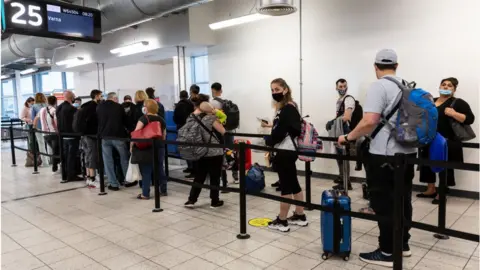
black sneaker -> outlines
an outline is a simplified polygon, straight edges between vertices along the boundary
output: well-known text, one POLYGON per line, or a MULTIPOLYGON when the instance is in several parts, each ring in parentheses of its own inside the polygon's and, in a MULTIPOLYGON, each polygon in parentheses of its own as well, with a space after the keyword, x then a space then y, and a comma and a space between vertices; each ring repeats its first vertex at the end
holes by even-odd
POLYGON ((189 174, 193 171, 189 168, 188 168, 182 171, 184 172, 182 173, 189 174))
POLYGON ((343 176, 339 176, 337 177, 332 181, 336 184, 342 184, 343 182, 343 176))
POLYGON ((293 214, 291 217, 287 218, 288 224, 291 224, 299 226, 304 227, 308 226, 308 222, 305 214, 301 215, 299 215, 295 212, 293 212, 293 214))
POLYGON ((409 244, 404 244, 403 247, 403 257, 411 257, 412 255, 412 253, 410 249, 409 244))
POLYGON ((53 164, 52 167, 52 172, 57 172, 58 170, 58 164, 53 164))
POLYGON ((280 186, 279 188, 278 186, 276 189, 277 192, 280 192, 281 190, 280 186))
POLYGON ((224 205, 224 201, 218 200, 220 201, 214 202, 212 202, 210 208, 214 209, 217 208, 222 207, 224 205))
POLYGON ((190 174, 185 176, 186 179, 194 179, 195 177, 195 175, 191 173, 190 174))
POLYGON ((109 190, 114 191, 118 191, 121 189, 118 187, 114 187, 109 185, 108 188, 109 190))
POLYGON ((271 187, 279 187, 280 186, 280 182, 278 181, 274 182, 276 183, 271 184, 271 187))
MULTIPOLYGON (((344 186, 343 184, 339 184, 332 187, 334 190, 344 190, 344 186)), ((351 183, 349 183, 348 186, 348 190, 353 190, 351 183)))
POLYGON ((125 187, 129 188, 127 187, 133 187, 137 185, 138 183, 138 181, 133 181, 135 182, 125 182, 125 187))
POLYGON ((268 223, 268 227, 269 229, 278 230, 282 232, 289 232, 290 230, 289 224, 287 220, 280 220, 278 216, 276 219, 268 223))
POLYGON ((189 200, 190 201, 187 201, 184 205, 184 207, 190 208, 194 208, 195 204, 195 202, 193 202, 189 200))
POLYGON ((160 194, 160 197, 167 197, 168 195, 168 193, 166 192, 160 192, 159 196, 160 194))
POLYGON ((378 250, 368 253, 360 253, 359 256, 361 261, 371 264, 387 267, 393 268, 393 256, 391 255, 386 255, 382 253, 380 249, 376 249, 378 250))

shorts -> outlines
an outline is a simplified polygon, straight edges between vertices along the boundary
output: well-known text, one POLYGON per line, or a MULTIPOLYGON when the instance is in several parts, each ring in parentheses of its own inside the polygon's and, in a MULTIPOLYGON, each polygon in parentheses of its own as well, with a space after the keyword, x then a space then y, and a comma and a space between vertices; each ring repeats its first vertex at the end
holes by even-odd
POLYGON ((286 152, 278 152, 275 158, 275 163, 276 171, 279 177, 280 185, 281 195, 289 195, 296 194, 302 191, 297 176, 296 161, 298 157, 296 153, 286 152))
POLYGON ((82 148, 85 154, 85 167, 88 168, 93 169, 97 169, 98 161, 98 159, 97 140, 96 140, 86 136, 82 137, 82 148))

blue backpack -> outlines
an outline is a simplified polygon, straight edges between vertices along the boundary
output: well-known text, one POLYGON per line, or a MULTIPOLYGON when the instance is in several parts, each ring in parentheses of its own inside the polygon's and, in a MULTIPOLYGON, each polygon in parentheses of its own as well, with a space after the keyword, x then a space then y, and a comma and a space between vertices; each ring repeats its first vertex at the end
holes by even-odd
MULTIPOLYGON (((433 161, 448 161, 448 151, 447 140, 439 133, 437 133, 435 138, 431 143, 429 149, 429 159, 433 161)), ((433 166, 429 168, 431 168, 432 172, 437 173, 441 172, 445 169, 441 167, 435 167, 433 166)))
POLYGON ((265 178, 263 169, 262 169, 258 163, 254 163, 248 172, 245 178, 246 188, 247 191, 252 192, 258 192, 262 191, 265 187, 265 178))
POLYGON ((391 136, 403 146, 416 148, 425 146, 431 143, 435 138, 437 131, 438 112, 433 99, 432 95, 428 92, 420 88, 415 88, 415 82, 409 83, 405 82, 401 83, 395 79, 387 76, 383 78, 396 84, 402 91, 400 100, 392 110, 386 117, 382 116, 382 122, 372 134, 372 139, 381 129, 385 124, 389 125, 389 121, 395 112, 398 112, 395 123, 391 130, 391 136))

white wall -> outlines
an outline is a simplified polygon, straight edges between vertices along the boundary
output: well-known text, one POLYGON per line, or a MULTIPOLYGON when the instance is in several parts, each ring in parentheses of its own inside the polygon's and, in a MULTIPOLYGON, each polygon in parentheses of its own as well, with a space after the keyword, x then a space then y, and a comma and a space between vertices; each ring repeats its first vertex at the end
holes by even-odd
MULTIPOLYGON (((480 7, 480 2, 476 0, 455 1, 451 0, 409 0, 395 1, 373 0, 343 0, 339 1, 323 0, 303 0, 303 114, 309 114, 318 131, 323 131, 326 121, 334 117, 336 100, 335 81, 342 76, 349 81, 349 92, 363 102, 366 90, 370 83, 375 80, 373 61, 376 52, 383 48, 394 48, 399 56, 398 74, 408 80, 415 80, 419 86, 431 91, 436 97, 439 83, 442 78, 454 76, 460 80, 457 96, 467 100, 477 117, 474 129, 479 134, 480 115, 479 111, 480 39, 478 28, 480 22, 477 13, 480 7)), ((234 100, 240 107, 242 116, 241 132, 257 132, 258 123, 255 116, 272 116, 269 82, 276 77, 284 77, 294 91, 294 98, 299 102, 299 12, 292 15, 265 20, 215 32, 217 44, 209 49, 210 80, 222 82, 226 97, 234 100)), ((253 3, 247 2, 239 8, 239 1, 215 1, 217 20, 224 19, 229 12, 241 10, 246 14, 253 3)), ((457 172, 457 189, 479 191, 478 173, 457 172)), ((313 171, 339 173, 334 161, 320 160, 313 164, 313 171)), ((478 150, 466 150, 465 154, 466 162, 478 162, 478 150)), ((363 177, 363 172, 353 174, 363 177)))
MULTIPOLYGON (((167 107, 168 101, 163 99, 170 99, 170 92, 174 84, 173 66, 171 63, 163 65, 159 64, 144 63, 107 69, 105 69, 105 78, 106 88, 105 92, 118 92, 121 101, 125 95, 131 95, 133 99, 136 90, 143 90, 148 87, 154 87, 156 90, 156 95, 160 97, 167 107)), ((97 71, 89 72, 76 72, 74 77, 75 87, 75 92, 77 96, 89 96, 91 89, 98 89, 98 84, 97 71)), ((100 84, 100 88, 103 92, 103 79, 101 75, 100 84)))

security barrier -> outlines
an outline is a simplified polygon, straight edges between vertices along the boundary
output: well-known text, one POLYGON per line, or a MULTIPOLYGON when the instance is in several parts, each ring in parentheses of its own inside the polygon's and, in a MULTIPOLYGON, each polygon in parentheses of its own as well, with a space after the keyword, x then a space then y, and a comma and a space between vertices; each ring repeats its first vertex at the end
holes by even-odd
MULTIPOLYGON (((310 163, 306 162, 306 192, 308 196, 305 202, 264 193, 247 191, 245 187, 245 149, 251 149, 269 152, 290 151, 242 143, 233 145, 213 144, 190 144, 174 141, 145 139, 141 140, 137 139, 92 136, 86 135, 97 140, 99 161, 100 191, 99 195, 105 195, 104 171, 102 153, 102 140, 104 139, 128 142, 133 141, 149 141, 153 143, 155 150, 160 142, 165 143, 165 151, 168 151, 168 145, 183 145, 202 146, 212 148, 236 148, 239 153, 240 188, 224 187, 200 184, 170 177, 169 181, 196 187, 234 192, 239 194, 240 231, 236 238, 241 239, 246 239, 250 237, 247 231, 247 217, 246 196, 249 195, 305 207, 310 209, 335 213, 341 215, 347 215, 352 217, 374 221, 385 219, 385 217, 326 207, 318 204, 311 203, 311 177, 310 163)), ((403 191, 404 187, 403 174, 407 164, 414 165, 431 166, 480 172, 480 164, 436 161, 407 157, 405 154, 399 153, 394 156, 388 156, 382 157, 382 162, 393 165, 395 171, 394 190, 394 206, 393 219, 394 269, 402 269, 403 261, 402 252, 404 219, 402 218, 403 208, 403 191)), ((439 227, 419 222, 413 222, 409 225, 413 228, 433 232, 441 235, 451 236, 479 243, 479 235, 445 228, 445 211, 446 207, 445 195, 446 183, 440 183, 439 227)), ((60 143, 60 154, 56 156, 39 152, 37 147, 34 147, 34 173, 38 173, 37 155, 43 155, 60 158, 62 174, 62 179, 66 180, 66 174, 64 166, 63 143, 63 138, 80 138, 81 135, 73 133, 63 133, 41 132, 34 129, 29 129, 30 134, 40 133, 44 134, 57 135, 60 143)), ((349 161, 363 161, 361 157, 356 157, 332 154, 318 153, 301 153, 302 155, 330 159, 349 161)), ((152 212, 161 212, 158 174, 154 173, 155 206, 152 212)), ((10 135, 13 167, 16 163, 15 156, 15 149, 25 151, 29 150, 15 146, 14 142, 13 131, 22 129, 10 127, 10 135)), ((158 171, 158 156, 158 151, 153 151, 152 159, 154 172, 158 171)), ((235 133, 226 136, 251 137, 263 137, 266 135, 235 133)), ((165 163, 165 169, 168 177, 168 159, 166 154, 165 163)), ((336 141, 336 139, 321 137, 322 140, 336 141)), ((478 144, 469 144, 468 147, 474 147, 478 148, 478 144)), ((35 142, 35 136, 31 136, 35 142)))

